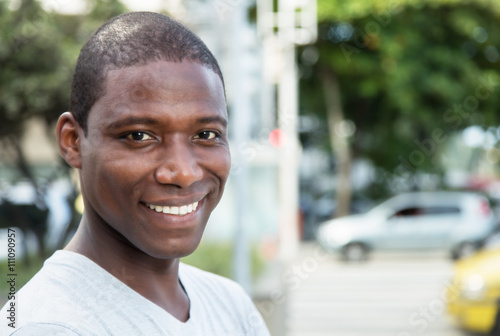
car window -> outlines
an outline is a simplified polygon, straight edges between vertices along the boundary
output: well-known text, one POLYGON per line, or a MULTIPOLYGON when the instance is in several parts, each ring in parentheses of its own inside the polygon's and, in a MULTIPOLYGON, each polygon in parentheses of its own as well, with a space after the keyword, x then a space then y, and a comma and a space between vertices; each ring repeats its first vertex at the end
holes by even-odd
POLYGON ((417 216, 422 214, 422 209, 417 207, 412 207, 408 208, 405 208, 398 211, 392 216, 394 217, 408 217, 417 216))
POLYGON ((423 208, 424 214, 428 215, 445 214, 457 214, 461 213, 460 208, 451 206, 432 206, 434 207, 429 207, 423 208))
POLYGON ((398 218, 403 217, 410 217, 426 215, 438 215, 453 214, 457 214, 461 213, 460 208, 451 206, 430 206, 428 207, 410 207, 404 208, 396 212, 393 216, 398 218))

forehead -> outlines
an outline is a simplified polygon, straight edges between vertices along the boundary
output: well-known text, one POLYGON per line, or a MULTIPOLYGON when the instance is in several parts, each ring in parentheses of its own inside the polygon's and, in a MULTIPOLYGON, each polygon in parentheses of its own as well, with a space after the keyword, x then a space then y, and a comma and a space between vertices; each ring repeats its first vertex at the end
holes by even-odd
POLYGON ((104 93, 91 110, 89 117, 100 119, 106 116, 116 116, 127 111, 133 111, 137 113, 156 110, 152 107, 159 105, 168 106, 170 112, 174 109, 182 109, 183 105, 189 106, 191 110, 201 109, 217 111, 226 118, 226 109, 223 85, 220 77, 211 70, 198 63, 186 62, 172 62, 158 61, 139 66, 128 67, 123 69, 109 70, 106 77, 104 88, 104 93))

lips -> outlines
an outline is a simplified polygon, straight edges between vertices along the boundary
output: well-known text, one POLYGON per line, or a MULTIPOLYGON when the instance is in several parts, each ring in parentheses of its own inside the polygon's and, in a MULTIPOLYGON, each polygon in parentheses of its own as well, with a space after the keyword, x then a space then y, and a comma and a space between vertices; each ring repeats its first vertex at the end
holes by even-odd
POLYGON ((199 202, 198 201, 187 205, 177 206, 163 206, 159 205, 149 204, 146 203, 146 206, 153 210, 167 214, 176 215, 181 216, 186 215, 196 210, 198 206, 199 202))

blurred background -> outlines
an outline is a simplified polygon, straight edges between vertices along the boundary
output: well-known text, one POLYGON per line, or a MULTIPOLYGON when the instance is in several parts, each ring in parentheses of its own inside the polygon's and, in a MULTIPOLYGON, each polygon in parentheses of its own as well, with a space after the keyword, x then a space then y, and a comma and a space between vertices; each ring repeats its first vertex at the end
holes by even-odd
MULTIPOLYGON (((213 212, 200 248, 183 261, 236 280, 253 296, 273 335, 440 335, 494 334, 500 295, 500 251, 497 220, 500 209, 500 94, 500 2, 495 0, 155 0, 0 0, 0 254, 2 274, 7 274, 8 228, 16 230, 16 262, 19 286, 27 281, 56 249, 62 248, 76 230, 83 208, 76 174, 58 155, 54 129, 58 116, 68 109, 72 74, 80 48, 99 25, 115 15, 132 10, 162 11, 182 21, 203 39, 220 62, 226 81, 233 163, 229 182, 219 207, 213 212)), ((7 292, 7 283, 0 280, 0 292, 7 292)))

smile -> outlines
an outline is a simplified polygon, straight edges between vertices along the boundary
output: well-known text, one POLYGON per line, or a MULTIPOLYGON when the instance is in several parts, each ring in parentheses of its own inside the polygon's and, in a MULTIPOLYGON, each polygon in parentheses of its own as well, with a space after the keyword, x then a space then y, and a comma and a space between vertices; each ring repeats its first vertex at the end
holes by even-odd
POLYGON ((146 206, 153 210, 157 212, 162 212, 166 214, 177 215, 182 216, 190 213, 196 210, 199 202, 194 202, 194 203, 186 205, 180 206, 163 206, 150 204, 146 204, 146 206))

